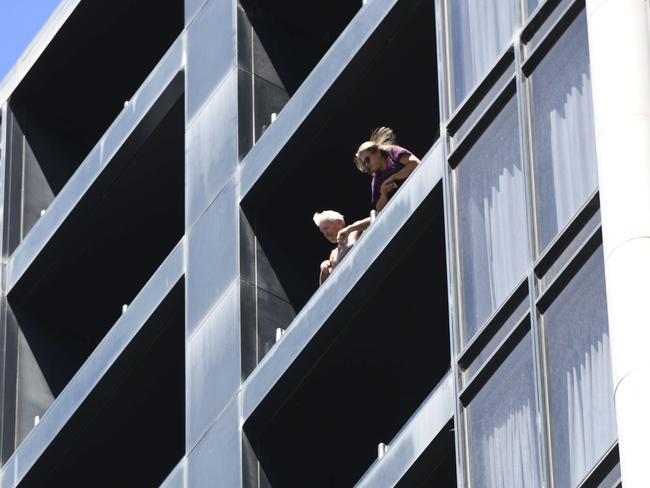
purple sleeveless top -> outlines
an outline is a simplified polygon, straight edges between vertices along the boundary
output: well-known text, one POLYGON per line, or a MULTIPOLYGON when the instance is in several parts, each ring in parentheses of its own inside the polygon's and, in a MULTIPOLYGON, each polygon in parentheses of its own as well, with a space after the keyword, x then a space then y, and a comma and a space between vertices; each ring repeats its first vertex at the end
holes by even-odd
MULTIPOLYGON (((386 170, 373 176, 371 183, 371 200, 373 208, 376 207, 376 204, 380 197, 380 189, 383 182, 388 178, 402 169, 404 165, 398 161, 402 155, 406 154, 410 156, 412 153, 403 147, 397 146, 393 146, 387 153, 388 157, 388 161, 386 170)), ((388 200, 390 199, 394 193, 389 194, 388 200)), ((402 183, 398 182, 398 187, 402 183)))

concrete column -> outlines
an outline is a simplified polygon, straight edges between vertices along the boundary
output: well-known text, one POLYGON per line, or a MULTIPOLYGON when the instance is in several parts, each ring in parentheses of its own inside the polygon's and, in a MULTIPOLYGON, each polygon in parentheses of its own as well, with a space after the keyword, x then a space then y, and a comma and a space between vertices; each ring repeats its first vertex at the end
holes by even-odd
POLYGON ((650 35, 646 0, 587 0, 587 12, 600 192, 609 319, 619 442, 623 483, 626 488, 650 487, 650 468, 648 461, 650 434, 650 119, 650 35))

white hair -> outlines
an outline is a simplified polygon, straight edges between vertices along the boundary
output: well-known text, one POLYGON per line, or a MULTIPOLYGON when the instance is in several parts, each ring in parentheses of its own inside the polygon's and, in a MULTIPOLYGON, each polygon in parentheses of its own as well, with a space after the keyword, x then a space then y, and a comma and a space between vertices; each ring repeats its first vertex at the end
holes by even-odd
POLYGON ((316 212, 313 217, 314 224, 319 227, 322 222, 329 221, 340 221, 344 222, 345 220, 343 215, 338 212, 331 210, 325 210, 321 212, 316 212))

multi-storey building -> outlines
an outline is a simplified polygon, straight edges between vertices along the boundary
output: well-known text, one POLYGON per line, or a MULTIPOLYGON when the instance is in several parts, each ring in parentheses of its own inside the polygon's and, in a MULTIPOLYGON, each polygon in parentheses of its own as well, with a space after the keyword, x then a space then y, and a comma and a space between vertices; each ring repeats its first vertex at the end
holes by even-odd
POLYGON ((64 0, 0 86, 0 176, 2 251, 0 418, 0 486, 329 487, 614 487, 625 486, 648 486, 642 442, 647 436, 647 372, 644 296, 650 271, 647 126, 650 77, 647 4, 639 0, 426 0, 295 2, 288 0, 116 0, 109 2, 64 0), (332 207, 352 221, 369 215, 369 178, 356 170, 351 157, 376 126, 390 126, 422 162, 326 282, 318 288, 318 265, 330 250, 311 220, 313 212, 332 207))

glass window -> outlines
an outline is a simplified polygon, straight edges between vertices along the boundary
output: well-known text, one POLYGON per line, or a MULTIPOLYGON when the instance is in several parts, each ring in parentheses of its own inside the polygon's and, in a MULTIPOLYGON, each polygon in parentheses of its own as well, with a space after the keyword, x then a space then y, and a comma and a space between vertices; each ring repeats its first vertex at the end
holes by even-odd
POLYGON ((602 247, 590 257, 550 306, 543 316, 548 366, 551 429, 555 486, 575 487, 614 443, 616 439, 615 408, 614 404, 604 276, 602 247))
POLYGON ((571 260, 575 253, 579 251, 589 237, 599 229, 601 225, 601 221, 600 210, 598 209, 595 214, 591 217, 577 233, 570 243, 561 243, 561 250, 553 262, 544 273, 538 283, 538 290, 542 292, 551 285, 561 271, 571 260))
POLYGON ((586 22, 584 11, 572 24, 533 72, 530 81, 532 95, 534 167, 536 186, 536 202, 538 215, 540 247, 544 249, 584 203, 597 187, 597 176, 586 22))
POLYGON ((529 258, 528 247, 524 175, 519 150, 517 104, 513 97, 464 157, 456 170, 460 251, 461 255, 464 340, 465 344, 490 315, 514 290, 515 286, 526 272, 529 258))
POLYGON ((475 488, 537 488, 541 486, 540 479, 539 447, 535 395, 534 370, 530 332, 528 332, 490 379, 471 401, 467 409, 468 439, 471 486, 475 488))
POLYGON ((454 107, 458 106, 479 80, 485 76, 509 43, 513 37, 516 24, 516 2, 512 0, 454 0, 449 2, 451 20, 452 42, 451 50, 452 54, 454 95, 454 107))
POLYGON ((535 11, 539 4, 540 4, 545 0, 528 0, 527 3, 527 9, 528 15, 535 11))
POLYGON ((489 358, 497 349, 499 345, 526 316, 529 309, 529 299, 527 295, 500 327, 493 337, 491 338, 481 351, 464 372, 463 378, 466 383, 476 374, 489 358))

